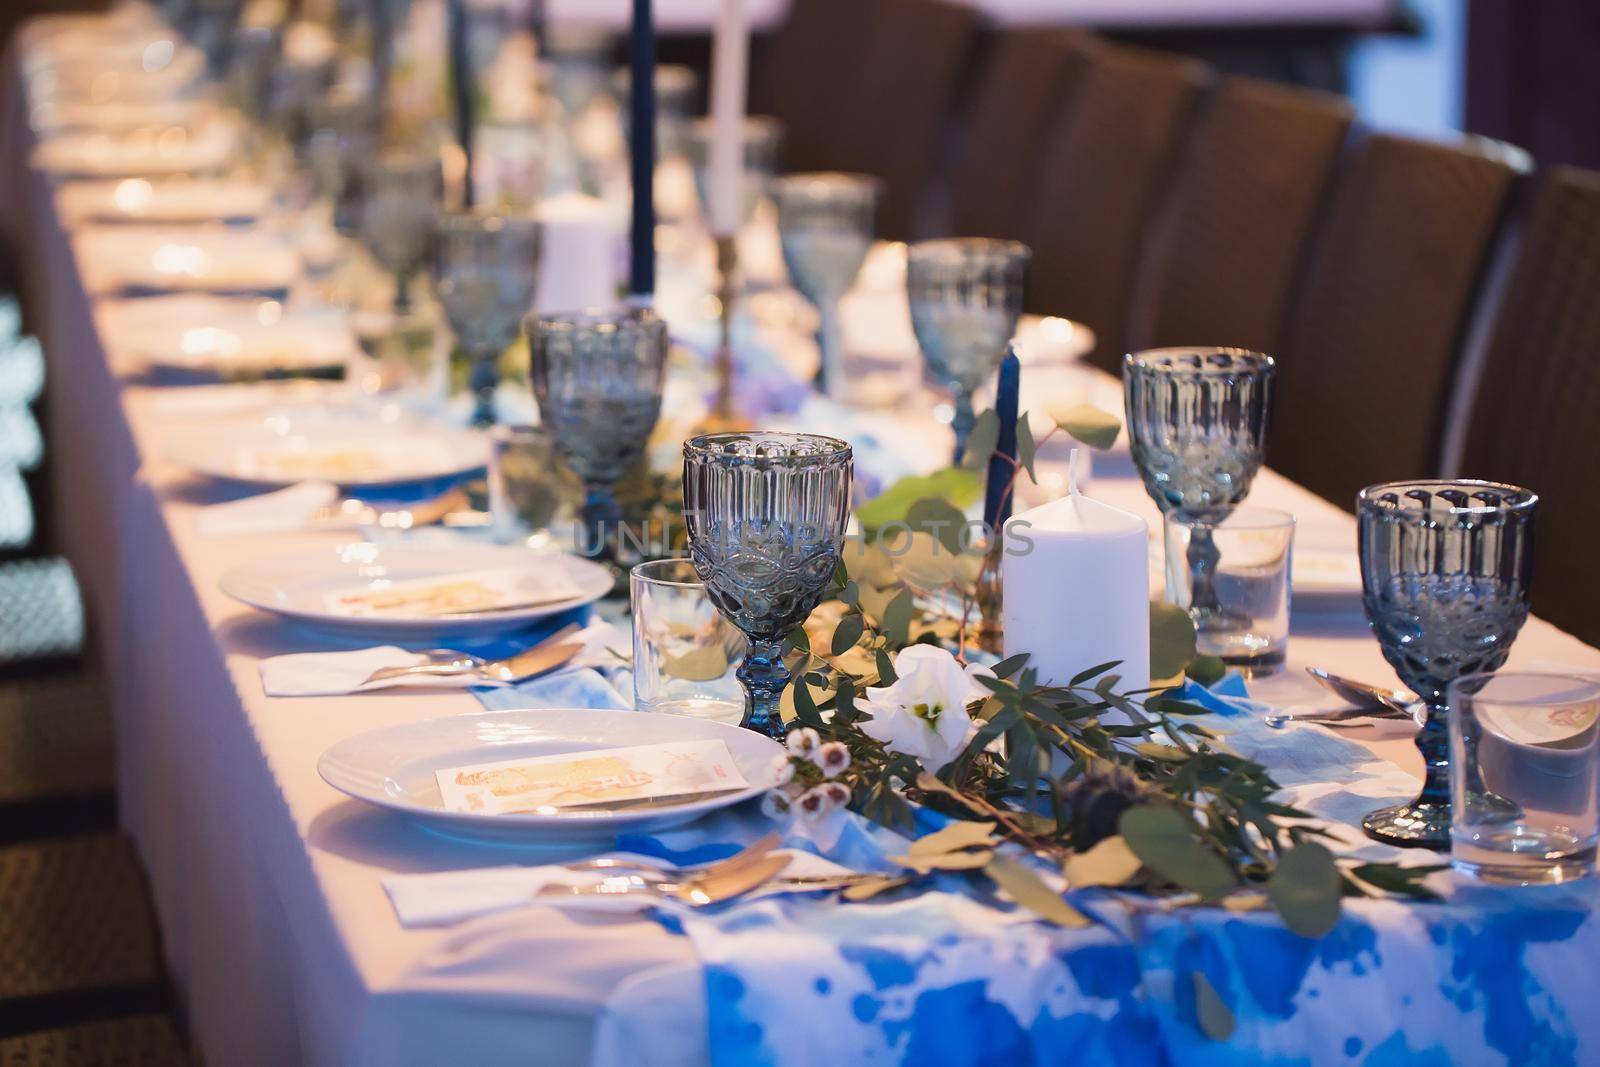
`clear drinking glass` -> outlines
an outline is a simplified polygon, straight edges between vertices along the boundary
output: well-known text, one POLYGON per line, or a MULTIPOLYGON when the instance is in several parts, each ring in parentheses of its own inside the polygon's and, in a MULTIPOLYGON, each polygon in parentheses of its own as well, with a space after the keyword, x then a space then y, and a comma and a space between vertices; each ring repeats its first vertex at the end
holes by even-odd
POLYGON ((1521 885, 1564 882, 1594 873, 1600 820, 1600 685, 1591 679, 1566 675, 1511 672, 1459 678, 1449 686, 1451 763, 1456 769, 1452 782, 1451 863, 1458 870, 1486 881, 1521 885))
POLYGON ((821 318, 818 339, 822 357, 815 384, 832 396, 843 396, 848 387, 843 370, 844 356, 837 303, 852 286, 871 247, 882 182, 867 175, 825 172, 789 175, 776 179, 771 187, 777 208, 781 249, 792 283, 816 308, 821 318))
POLYGON ((1240 625, 1225 632, 1209 631, 1198 634, 1197 649, 1201 654, 1215 656, 1250 676, 1275 673, 1284 663, 1289 638, 1291 565, 1295 525, 1294 515, 1273 509, 1243 508, 1234 511, 1218 524, 1184 523, 1171 513, 1165 515, 1166 599, 1187 611, 1193 606, 1193 573, 1187 565, 1189 544, 1198 531, 1210 539, 1218 555, 1211 583, 1221 612, 1240 621, 1240 625))
POLYGON ((435 290, 458 342, 472 363, 470 386, 476 399, 472 419, 475 425, 486 426, 495 421, 494 394, 499 378, 499 359, 517 336, 520 323, 531 307, 537 281, 541 241, 539 224, 534 218, 464 213, 441 217, 435 237, 435 290))
POLYGON ((347 380, 354 388, 358 402, 397 406, 421 414, 436 414, 443 405, 447 388, 448 356, 435 309, 417 308, 404 311, 380 310, 357 310, 349 317, 362 355, 347 368, 347 380))
POLYGON ((1125 402, 1131 452, 1148 493, 1164 513, 1193 528, 1185 550, 1189 570, 1190 614, 1200 634, 1215 642, 1248 625, 1248 620, 1223 610, 1212 582, 1219 556, 1210 532, 1245 498, 1262 463, 1275 366, 1270 356, 1230 348, 1167 348, 1134 353, 1125 357, 1123 371, 1125 402))
POLYGON ((550 434, 541 426, 499 426, 490 429, 491 450, 488 471, 489 503, 493 535, 497 541, 525 543, 537 547, 552 545, 558 538, 557 530, 575 518, 583 486, 565 463, 550 434))
POLYGON ((528 316, 524 323, 530 343, 531 381, 544 425, 549 429, 563 457, 586 485, 583 513, 587 553, 611 559, 622 512, 615 496, 615 484, 642 455, 660 412, 668 348, 667 324, 650 309, 632 308, 528 316))
POLYGON ((396 277, 395 308, 400 311, 408 306, 410 281, 425 264, 442 193, 442 169, 437 155, 387 151, 377 156, 363 176, 360 224, 363 240, 378 262, 396 277))
POLYGON ((784 731, 779 705, 789 674, 781 655, 784 637, 807 617, 820 600, 839 561, 848 515, 853 459, 850 445, 829 437, 805 434, 757 432, 713 434, 694 438, 684 445, 684 516, 693 566, 718 609, 749 639, 748 651, 737 673, 746 693, 744 726, 780 738, 784 731))
POLYGON ((956 238, 913 242, 907 253, 907 292, 913 329, 930 372, 954 394, 955 461, 959 463, 974 420, 973 392, 993 373, 1015 333, 1023 302, 1031 250, 1019 242, 981 238, 956 238))
MULTIPOLYGON (((743 167, 741 225, 749 223, 761 201, 767 196, 776 171, 778 153, 782 135, 782 124, 776 119, 763 116, 748 116, 743 123, 743 167)), ((699 119, 691 125, 687 147, 687 157, 693 169, 695 185, 704 218, 710 216, 710 164, 713 124, 710 119, 699 119)))
POLYGON ((688 558, 644 562, 632 568, 630 579, 634 658, 633 675, 636 709, 739 724, 743 719, 745 704, 743 690, 734 668, 744 657, 746 642, 743 634, 719 612, 688 558))
POLYGON ((1426 763, 1424 786, 1417 801, 1371 813, 1362 822, 1368 835, 1392 844, 1447 848, 1450 830, 1450 762, 1445 728, 1451 713, 1449 684, 1462 676, 1495 671, 1502 665, 1528 614, 1534 526, 1538 497, 1526 489, 1497 483, 1464 480, 1395 482, 1368 487, 1358 495, 1359 546, 1365 611, 1384 655, 1399 676, 1427 705, 1427 718, 1415 741, 1426 763))

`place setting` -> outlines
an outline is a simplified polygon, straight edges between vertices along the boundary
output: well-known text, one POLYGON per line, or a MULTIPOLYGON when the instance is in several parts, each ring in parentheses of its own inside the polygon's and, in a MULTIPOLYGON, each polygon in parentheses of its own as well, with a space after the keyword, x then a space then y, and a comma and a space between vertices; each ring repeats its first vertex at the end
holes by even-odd
POLYGON ((1586 1062, 1600 1030, 1583 1012, 1600 938, 1594 895, 1600 823, 1600 654, 1582 612, 1544 619, 1585 576, 1579 493, 1551 456, 1589 454, 1549 396, 1549 430, 1506 444, 1527 380, 1590 379, 1548 353, 1588 350, 1578 282, 1527 276, 1524 242, 1572 236, 1569 259, 1600 243, 1571 166, 1517 176, 1501 157, 1369 130, 1365 103, 1215 72, 1203 61, 934 0, 897 0, 865 19, 841 0, 586 12, 444 0, 369 5, 143 4, 30 23, 7 56, 21 100, 19 245, 55 300, 19 301, 0 329, 36 331, 47 368, 49 533, 70 562, 117 747, 116 838, 143 894, 105 885, 155 919, 177 999, 207 1062, 485 1062, 750 1064, 877 1063, 1586 1062), (1386 183, 1387 167, 1459 177, 1445 198, 1386 183), (1358 370, 1368 357, 1394 362, 1392 383, 1358 370))

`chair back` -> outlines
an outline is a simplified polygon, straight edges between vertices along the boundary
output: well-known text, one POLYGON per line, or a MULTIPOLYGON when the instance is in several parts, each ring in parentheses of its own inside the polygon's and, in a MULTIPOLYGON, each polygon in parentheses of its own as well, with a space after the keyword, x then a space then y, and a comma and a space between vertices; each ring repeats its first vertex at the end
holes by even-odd
POLYGON ((1106 369, 1116 369, 1125 350, 1124 328, 1134 272, 1153 212, 1167 185, 1181 135, 1210 72, 1204 64, 1181 57, 1108 44, 1095 49, 1059 125, 1049 139, 1040 168, 1039 189, 1024 239, 1033 249, 1030 310, 1070 318, 1091 327, 1098 341, 1091 360, 1106 369))
POLYGON ((1273 353, 1280 337, 1293 283, 1354 111, 1341 97, 1238 76, 1224 79, 1202 105, 1178 163, 1173 194, 1163 212, 1134 297, 1130 347, 1143 348, 1188 345, 1222 345, 1273 353))
POLYGON ((1600 496, 1592 486, 1600 463, 1600 435, 1595 432, 1595 412, 1600 410, 1600 228, 1600 173, 1557 167, 1544 176, 1534 194, 1500 304, 1496 309, 1475 390, 1459 473, 1463 476, 1513 482, 1540 494, 1532 597, 1535 613, 1592 645, 1600 643, 1600 616, 1593 600, 1600 587, 1600 554, 1595 547, 1600 521, 1600 496))
POLYGON ((1355 144, 1337 182, 1279 347, 1273 418, 1266 458, 1269 465, 1341 506, 1351 508, 1361 487, 1383 481, 1429 476, 1438 473, 1440 440, 1466 322, 1513 183, 1527 165, 1518 150, 1477 138, 1452 146, 1375 133, 1355 144))

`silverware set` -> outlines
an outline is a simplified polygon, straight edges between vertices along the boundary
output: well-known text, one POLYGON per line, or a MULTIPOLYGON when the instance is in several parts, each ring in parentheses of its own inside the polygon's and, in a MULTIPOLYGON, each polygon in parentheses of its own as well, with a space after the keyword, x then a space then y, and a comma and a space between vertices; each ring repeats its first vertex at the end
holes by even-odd
POLYGON ((512 685, 551 671, 570 661, 583 647, 583 641, 573 639, 582 627, 574 623, 565 626, 537 644, 510 657, 498 660, 489 660, 467 653, 444 649, 423 653, 431 657, 428 662, 406 667, 385 667, 373 672, 362 684, 406 678, 426 679, 432 677, 471 677, 475 684, 492 685, 512 685))
POLYGON ((599 882, 582 886, 553 885, 544 887, 536 896, 543 898, 644 896, 698 907, 725 901, 761 889, 774 888, 789 892, 826 892, 883 880, 882 874, 861 873, 781 878, 790 861, 790 856, 773 854, 780 843, 777 834, 769 834, 730 858, 692 871, 663 868, 638 860, 603 857, 564 865, 566 870, 582 873, 599 872, 605 875, 599 882))
POLYGON ((1295 714, 1277 713, 1267 715, 1264 720, 1269 727, 1280 729, 1292 723, 1310 723, 1337 728, 1366 726, 1375 720, 1403 720, 1418 721, 1424 705, 1410 693, 1402 690, 1392 690, 1332 674, 1319 668, 1306 668, 1308 674, 1326 689, 1351 703, 1352 707, 1295 714))

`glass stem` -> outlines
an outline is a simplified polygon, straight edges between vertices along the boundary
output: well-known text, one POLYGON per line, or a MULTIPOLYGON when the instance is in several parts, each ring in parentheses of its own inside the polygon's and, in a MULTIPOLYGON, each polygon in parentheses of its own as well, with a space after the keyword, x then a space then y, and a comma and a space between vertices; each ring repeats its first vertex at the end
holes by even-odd
POLYGON ((1415 804, 1447 807, 1450 803, 1450 787, 1449 780, 1450 766, 1447 729, 1449 710, 1447 704, 1429 702, 1425 720, 1415 739, 1416 746, 1422 755, 1425 766, 1424 784, 1415 804))
POLYGON ((622 520, 621 508, 615 498, 612 485, 607 482, 591 481, 586 483, 586 494, 580 513, 585 532, 583 554, 591 559, 610 560, 615 559, 615 547, 618 529, 622 520))
POLYGON ((1220 552, 1215 543, 1212 528, 1204 524, 1195 524, 1188 526, 1190 535, 1186 552, 1191 581, 1191 614, 1213 615, 1221 611, 1215 587, 1215 573, 1220 560, 1220 552))
POLYGON ((818 333, 820 360, 816 380, 817 388, 829 397, 837 399, 845 388, 843 369, 843 343, 839 320, 837 300, 828 300, 819 305, 820 323, 818 333))
POLYGON ((498 379, 497 354, 474 353, 471 358, 471 371, 469 384, 476 400, 472 417, 473 425, 483 427, 493 425, 496 421, 494 397, 498 379))
POLYGON ((409 276, 404 273, 396 273, 396 288, 394 300, 394 308, 397 313, 402 313, 409 310, 410 302, 408 288, 409 276))
POLYGON ((952 428, 955 438, 954 464, 959 465, 962 461, 968 439, 976 421, 976 417, 971 391, 959 388, 953 395, 953 413, 952 428))
POLYGON ((745 658, 737 671, 737 676, 746 691, 745 715, 741 725, 781 741, 785 733, 780 707, 782 693, 790 678, 790 673, 782 659, 782 639, 764 640, 750 637, 745 658))

